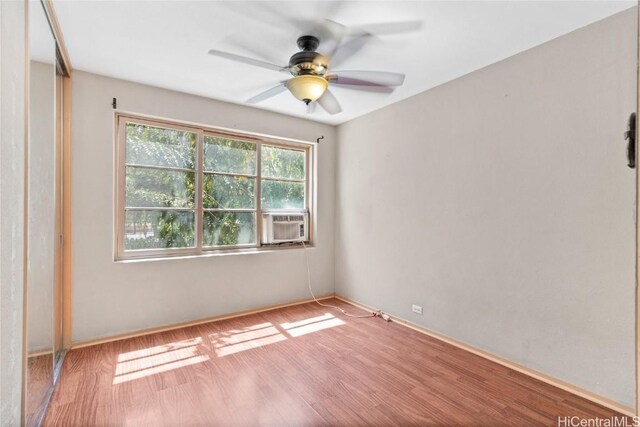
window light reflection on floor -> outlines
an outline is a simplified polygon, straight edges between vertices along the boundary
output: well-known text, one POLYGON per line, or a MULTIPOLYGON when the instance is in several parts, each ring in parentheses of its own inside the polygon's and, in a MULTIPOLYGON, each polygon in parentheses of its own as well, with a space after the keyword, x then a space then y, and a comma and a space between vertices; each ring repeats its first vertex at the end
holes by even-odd
POLYGON ((181 341, 121 354, 119 355, 114 378, 113 384, 117 384, 180 368, 209 360, 208 356, 199 354, 198 345, 202 343, 202 339, 199 337, 193 339, 181 341))
MULTIPOLYGON (((345 322, 329 313, 323 315, 292 322, 287 322, 275 325, 270 322, 265 322, 249 326, 230 329, 226 331, 211 333, 209 337, 213 349, 218 357, 222 357, 243 351, 258 348, 304 335, 345 324, 345 322)), ((117 384, 208 361, 209 357, 200 353, 198 346, 203 345, 202 337, 198 337, 162 345, 119 354, 113 384, 117 384)))
POLYGON ((262 347, 268 345, 286 340, 287 336, 292 337, 297 337, 321 330, 343 325, 345 322, 329 313, 323 315, 294 322, 287 322, 277 325, 267 322, 237 329, 233 329, 223 332, 219 332, 209 335, 214 349, 218 357, 222 357, 243 351, 262 347))
POLYGON ((118 362, 123 362, 135 359, 142 358, 182 348, 196 346, 202 343, 202 338, 200 337, 184 340, 162 345, 138 350, 120 354, 118 357, 118 362))
POLYGON ((272 323, 267 322, 261 324, 255 325, 240 329, 234 329, 223 332, 219 332, 209 335, 214 349, 218 357, 222 357, 242 351, 260 347, 282 341, 287 339, 272 323))
POLYGON ((283 323, 280 325, 291 337, 296 337, 345 324, 343 320, 337 318, 329 313, 325 313, 324 315, 311 318, 296 322, 288 323, 283 323))

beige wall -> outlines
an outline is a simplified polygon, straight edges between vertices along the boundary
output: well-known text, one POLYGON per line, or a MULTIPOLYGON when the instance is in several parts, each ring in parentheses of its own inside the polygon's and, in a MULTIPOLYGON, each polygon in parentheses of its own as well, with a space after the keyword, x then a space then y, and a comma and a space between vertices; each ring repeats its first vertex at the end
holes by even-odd
POLYGON ((636 9, 632 9, 443 85, 340 126, 338 130, 336 276, 337 292, 617 401, 634 407, 634 250, 635 171, 626 168, 623 135, 628 115, 636 109, 636 9), (424 306, 424 316, 412 313, 411 304, 424 306))
POLYGON ((78 341, 244 310, 262 306, 309 298, 303 252, 299 249, 257 253, 134 262, 114 262, 113 238, 114 210, 114 111, 111 106, 112 97, 118 98, 118 108, 124 111, 309 141, 325 136, 318 149, 318 204, 316 247, 309 250, 314 291, 320 295, 334 291, 333 249, 334 245, 335 128, 330 126, 259 110, 76 71, 74 75, 73 104, 73 252, 73 340, 78 341))
POLYGON ((25 134, 26 122, 25 109, 26 33, 25 16, 27 3, 23 1, 4 2, 0 1, 0 263, 0 426, 20 426, 23 361, 23 311, 24 269, 24 185, 25 134))

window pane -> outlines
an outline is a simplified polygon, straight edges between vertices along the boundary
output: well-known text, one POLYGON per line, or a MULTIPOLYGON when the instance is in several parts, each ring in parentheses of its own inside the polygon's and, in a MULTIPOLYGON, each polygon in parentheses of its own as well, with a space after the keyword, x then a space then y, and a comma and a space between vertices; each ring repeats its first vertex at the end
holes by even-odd
POLYGON ((193 211, 127 211, 125 215, 125 250, 164 248, 193 247, 195 242, 194 237, 194 225, 195 215, 193 211))
POLYGON ((182 207, 191 208, 195 207, 195 173, 134 167, 126 167, 126 207, 182 207))
POLYGON ((261 200, 262 208, 269 209, 304 209, 304 193, 305 187, 304 183, 300 182, 266 180, 262 180, 261 184, 262 190, 261 200))
POLYGON ((252 143, 208 136, 204 137, 204 171, 241 174, 255 175, 256 171, 256 144, 252 143))
POLYGON ((305 152, 301 151, 268 146, 262 146, 261 159, 261 170, 262 176, 276 178, 299 179, 305 179, 305 152))
POLYGON ((205 174, 203 182, 204 186, 204 196, 203 200, 204 208, 231 209, 253 209, 255 206, 255 179, 239 176, 213 175, 205 174))
POLYGON ((196 137, 195 133, 177 130, 167 129, 132 123, 126 123, 126 162, 132 164, 173 167, 191 169, 195 169, 195 157, 196 137))
POLYGON ((242 244, 255 244, 255 214, 251 212, 204 212, 203 221, 203 246, 210 246, 237 245, 242 244))

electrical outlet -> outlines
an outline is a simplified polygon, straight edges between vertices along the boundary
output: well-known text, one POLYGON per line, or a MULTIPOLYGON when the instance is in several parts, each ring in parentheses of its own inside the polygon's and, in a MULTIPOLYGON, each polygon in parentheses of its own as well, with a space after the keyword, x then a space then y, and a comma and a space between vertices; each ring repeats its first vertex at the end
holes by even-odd
POLYGON ((423 308, 420 306, 414 304, 413 306, 412 304, 412 310, 414 313, 422 315, 423 313, 423 308))

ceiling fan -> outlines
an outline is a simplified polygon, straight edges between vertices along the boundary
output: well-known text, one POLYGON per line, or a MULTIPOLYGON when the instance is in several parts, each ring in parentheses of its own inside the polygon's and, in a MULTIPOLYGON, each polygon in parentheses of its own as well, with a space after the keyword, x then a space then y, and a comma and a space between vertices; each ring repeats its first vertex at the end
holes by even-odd
MULTIPOLYGON (((345 43, 341 43, 343 38, 347 33, 344 26, 329 20, 325 20, 327 24, 339 27, 343 30, 339 39, 335 41, 332 49, 324 54, 317 52, 320 42, 320 38, 313 35, 303 35, 297 39, 297 44, 300 51, 291 56, 287 65, 280 66, 269 62, 243 56, 214 49, 209 50, 209 54, 250 65, 281 72, 291 73, 292 77, 282 81, 277 85, 258 94, 245 102, 254 104, 266 100, 288 89, 292 95, 307 105, 307 112, 312 112, 315 108, 316 103, 331 115, 339 114, 342 110, 337 99, 328 87, 334 85, 350 89, 389 93, 403 84, 405 76, 400 73, 379 71, 330 71, 330 63, 333 67, 363 47, 365 43, 375 37, 371 32, 362 31, 349 37, 345 43)), ((412 30, 420 27, 414 21, 405 25, 396 25, 397 29, 412 30)))

